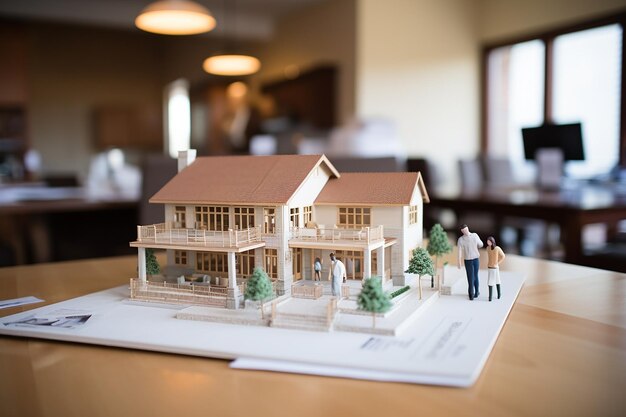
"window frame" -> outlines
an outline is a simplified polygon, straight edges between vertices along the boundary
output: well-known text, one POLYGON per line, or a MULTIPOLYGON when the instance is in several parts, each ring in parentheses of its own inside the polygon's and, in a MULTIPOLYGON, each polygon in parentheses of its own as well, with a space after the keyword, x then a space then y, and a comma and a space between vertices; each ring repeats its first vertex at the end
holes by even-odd
POLYGON ((595 19, 583 21, 572 25, 562 26, 548 31, 530 34, 484 45, 482 49, 481 64, 481 120, 480 149, 482 154, 488 154, 490 141, 488 136, 489 124, 489 76, 488 72, 489 54, 495 49, 534 40, 541 40, 545 46, 544 73, 544 92, 543 119, 544 123, 553 121, 552 107, 553 99, 554 40, 559 36, 619 23, 622 27, 621 81, 620 92, 620 107, 618 163, 622 167, 626 167, 626 50, 626 12, 619 12, 595 19))

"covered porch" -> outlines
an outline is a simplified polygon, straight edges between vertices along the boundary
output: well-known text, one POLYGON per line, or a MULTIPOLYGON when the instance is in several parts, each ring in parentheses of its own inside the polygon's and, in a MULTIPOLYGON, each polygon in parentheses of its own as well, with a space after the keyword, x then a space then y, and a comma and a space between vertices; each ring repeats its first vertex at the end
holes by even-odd
MULTIPOLYGON (((265 242, 255 242, 237 247, 215 248, 208 250, 194 248, 193 255, 198 256, 212 254, 221 256, 225 260, 224 271, 227 275, 227 280, 222 277, 215 277, 220 280, 213 283, 210 281, 202 280, 202 282, 191 282, 190 284, 198 287, 207 286, 212 293, 225 295, 226 299, 225 306, 230 309, 235 309, 239 308, 242 301, 245 284, 242 279, 237 280, 237 264, 236 259, 237 255, 265 246, 265 242)), ((148 285, 146 269, 146 249, 158 248, 180 250, 187 250, 188 248, 184 246, 174 245, 159 245, 136 242, 132 242, 130 246, 137 247, 138 251, 138 271, 137 286, 148 285)), ((186 289, 187 282, 182 275, 177 283, 177 288, 186 289)), ((192 275, 204 275, 205 277, 210 274, 203 270, 199 270, 194 269, 195 273, 192 275)))
POLYGON ((348 280, 361 280, 374 275, 382 277, 383 283, 391 282, 391 259, 392 255, 391 248, 398 240, 394 238, 385 238, 369 243, 362 241, 329 241, 321 240, 315 241, 289 240, 289 246, 292 251, 294 270, 294 282, 301 280, 315 280, 314 263, 316 258, 320 259, 322 264, 321 281, 328 281, 330 277, 331 262, 329 257, 330 253, 335 253, 336 257, 344 263, 348 280))

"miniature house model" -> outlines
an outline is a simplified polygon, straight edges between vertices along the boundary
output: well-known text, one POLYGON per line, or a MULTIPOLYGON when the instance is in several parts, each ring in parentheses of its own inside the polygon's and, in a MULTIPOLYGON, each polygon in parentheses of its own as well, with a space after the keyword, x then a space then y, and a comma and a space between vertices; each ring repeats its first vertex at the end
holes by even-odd
POLYGON ((150 203, 163 204, 165 209, 165 223, 139 226, 137 240, 130 245, 138 248, 138 285, 146 284, 146 248, 165 249, 167 253, 167 276, 202 277, 214 290, 222 288, 225 308, 238 308, 241 302, 242 285, 256 267, 262 267, 273 281, 278 295, 289 294, 296 281, 312 278, 314 260, 319 257, 323 263, 322 280, 328 278, 330 263, 329 255, 332 251, 346 266, 348 279, 360 279, 374 275, 382 277, 384 285, 402 285, 412 250, 422 243, 422 208, 428 197, 420 173, 339 173, 324 155, 228 156, 195 158, 195 150, 181 152, 178 161, 178 174, 150 199, 150 203))

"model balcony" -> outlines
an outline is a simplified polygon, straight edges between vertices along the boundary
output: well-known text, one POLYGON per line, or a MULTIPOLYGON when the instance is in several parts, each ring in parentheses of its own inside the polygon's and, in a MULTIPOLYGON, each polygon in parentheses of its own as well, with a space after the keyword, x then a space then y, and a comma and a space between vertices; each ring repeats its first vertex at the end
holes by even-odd
POLYGON ((176 227, 176 223, 160 223, 160 224, 137 226, 137 241, 132 243, 131 246, 179 249, 183 250, 188 249, 197 249, 204 248, 213 250, 232 251, 238 252, 264 246, 265 244, 262 239, 262 229, 260 226, 240 230, 216 231, 201 229, 176 227))
POLYGON ((312 228, 293 228, 291 232, 290 246, 295 247, 325 248, 363 248, 384 245, 384 235, 383 226, 381 226, 357 228, 326 228, 322 227, 312 228))

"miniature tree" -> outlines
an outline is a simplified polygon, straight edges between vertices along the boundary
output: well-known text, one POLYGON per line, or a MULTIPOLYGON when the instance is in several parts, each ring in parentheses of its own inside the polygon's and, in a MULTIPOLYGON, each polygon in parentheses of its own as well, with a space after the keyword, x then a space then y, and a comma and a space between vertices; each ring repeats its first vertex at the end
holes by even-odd
POLYGON ((362 289, 357 299, 357 302, 359 309, 371 312, 373 319, 373 328, 375 328, 375 323, 376 313, 383 313, 388 311, 392 305, 388 294, 383 291, 382 286, 381 278, 374 275, 373 277, 365 279, 363 283, 362 289))
MULTIPOLYGON (((431 228, 429 235, 429 242, 427 246, 427 250, 430 255, 435 257, 435 270, 437 270, 439 265, 440 257, 452 251, 452 246, 449 241, 446 233, 442 226, 438 223, 431 228)), ((431 275, 431 288, 434 287, 434 279, 431 275)))
POLYGON ((405 272, 409 273, 418 274, 418 282, 420 300, 422 298, 421 279, 421 275, 430 275, 431 277, 435 274, 432 260, 426 249, 420 247, 413 250, 413 253, 409 263, 409 268, 405 272))
POLYGON ((248 279, 244 296, 248 299, 255 301, 260 301, 261 305, 261 316, 264 317, 263 302, 273 295, 271 282, 267 274, 263 269, 256 267, 253 271, 252 276, 248 279))
POLYGON ((146 273, 149 275, 156 275, 160 274, 161 270, 153 249, 152 249, 147 248, 145 252, 146 256, 146 273))

